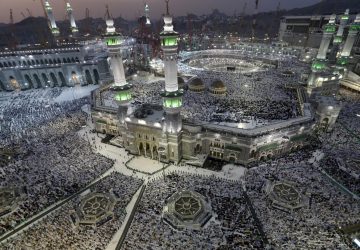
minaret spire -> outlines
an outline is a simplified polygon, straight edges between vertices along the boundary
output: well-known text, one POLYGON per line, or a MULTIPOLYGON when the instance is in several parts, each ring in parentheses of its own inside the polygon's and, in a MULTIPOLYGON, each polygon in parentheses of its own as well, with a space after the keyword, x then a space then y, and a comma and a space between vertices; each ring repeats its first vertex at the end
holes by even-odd
POLYGON ((78 30, 75 19, 73 14, 73 10, 68 0, 66 3, 66 11, 68 16, 69 22, 70 20, 71 31, 73 35, 77 35, 79 30, 78 30))
POLYGON ((165 0, 166 4, 166 15, 169 16, 170 15, 169 10, 169 1, 171 0, 165 0))

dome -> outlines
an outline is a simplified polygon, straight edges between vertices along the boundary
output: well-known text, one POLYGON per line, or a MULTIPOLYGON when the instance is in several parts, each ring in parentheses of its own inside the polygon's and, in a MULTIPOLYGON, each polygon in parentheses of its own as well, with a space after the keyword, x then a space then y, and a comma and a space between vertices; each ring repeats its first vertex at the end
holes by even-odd
POLYGON ((220 80, 215 80, 210 86, 210 88, 215 89, 223 89, 225 88, 226 90, 226 87, 224 83, 220 80))
POLYGON ((212 82, 209 89, 212 94, 219 95, 225 95, 227 90, 227 88, 225 84, 220 80, 214 80, 216 81, 212 82))
POLYGON ((197 77, 193 79, 189 84, 189 89, 192 91, 196 92, 200 92, 205 90, 205 85, 201 79, 197 77))

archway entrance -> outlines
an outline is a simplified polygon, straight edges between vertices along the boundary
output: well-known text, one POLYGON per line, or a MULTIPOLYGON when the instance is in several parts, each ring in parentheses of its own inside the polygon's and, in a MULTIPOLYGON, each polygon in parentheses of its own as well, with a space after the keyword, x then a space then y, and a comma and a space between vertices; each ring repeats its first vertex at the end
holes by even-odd
POLYGON ((229 157, 229 162, 231 163, 235 163, 236 161, 236 156, 233 154, 232 153, 229 157))
POLYGON ((144 147, 142 141, 139 145, 139 155, 145 155, 145 152, 144 147))
POLYGON ((17 80, 12 76, 10 76, 9 79, 10 84, 14 90, 21 90, 21 88, 17 80))
POLYGON ((3 82, 0 80, 0 89, 4 91, 6 91, 7 90, 3 82))
POLYGON ((86 84, 93 84, 93 81, 89 70, 86 70, 85 72, 86 80, 86 84))
POLYGON ((44 73, 41 74, 43 80, 45 84, 45 87, 49 87, 50 86, 50 82, 46 74, 44 73))
POLYGON ((64 76, 62 72, 60 72, 58 73, 60 80, 62 88, 64 86, 66 86, 66 81, 64 76))
POLYGON ((94 69, 93 72, 94 74, 95 84, 99 84, 100 78, 99 74, 97 69, 94 69))
POLYGON ((151 153, 150 146, 147 142, 146 145, 145 155, 146 157, 150 157, 151 159, 151 153))
POLYGON ((30 77, 28 77, 30 76, 26 74, 25 77, 26 83, 28 88, 31 89, 29 88, 34 88, 34 85, 30 77))
POLYGON ((51 79, 53 83, 53 86, 58 86, 58 84, 59 86, 58 81, 54 73, 52 71, 50 74, 51 79))
POLYGON ((37 87, 35 88, 41 88, 42 86, 41 81, 37 74, 34 74, 33 76, 35 80, 37 87))
POLYGON ((197 144, 194 150, 195 155, 196 154, 200 154, 201 153, 201 149, 202 149, 200 145, 201 144, 197 144))
POLYGON ((76 72, 74 71, 72 71, 71 76, 72 81, 74 85, 79 85, 80 83, 79 77, 78 76, 76 72))
POLYGON ((158 160, 158 151, 156 146, 153 146, 153 148, 152 152, 153 158, 154 160, 158 160))

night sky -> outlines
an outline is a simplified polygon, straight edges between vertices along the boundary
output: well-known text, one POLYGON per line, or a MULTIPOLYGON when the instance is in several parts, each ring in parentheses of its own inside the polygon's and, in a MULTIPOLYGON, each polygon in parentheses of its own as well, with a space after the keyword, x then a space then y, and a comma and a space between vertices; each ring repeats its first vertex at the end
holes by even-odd
MULTIPOLYGON (((128 19, 134 19, 143 13, 144 0, 69 0, 74 9, 75 19, 82 19, 85 15, 85 8, 89 7, 91 17, 103 17, 105 13, 105 3, 109 4, 111 12, 114 17, 121 16, 128 19)), ((255 4, 255 0, 170 0, 171 13, 174 15, 184 15, 188 13, 203 14, 209 13, 216 8, 228 14, 233 14, 235 10, 240 13, 245 2, 248 2, 246 13, 253 13, 255 4)), ((27 15, 26 7, 30 9, 34 16, 42 15, 43 12, 39 0, 0 0, 2 6, 0 9, 0 22, 9 22, 9 8, 13 9, 15 22, 22 19, 21 12, 27 15)), ((298 7, 302 7, 319 2, 319 0, 280 0, 281 4, 281 9, 288 9, 298 7)), ((146 2, 150 5, 152 19, 159 19, 165 8, 164 0, 147 0, 146 2)), ((65 13, 64 9, 65 5, 64 0, 49 0, 53 7, 55 15, 57 19, 64 19, 65 13)), ((264 11, 275 10, 279 2, 279 0, 259 0, 259 11, 264 11)))

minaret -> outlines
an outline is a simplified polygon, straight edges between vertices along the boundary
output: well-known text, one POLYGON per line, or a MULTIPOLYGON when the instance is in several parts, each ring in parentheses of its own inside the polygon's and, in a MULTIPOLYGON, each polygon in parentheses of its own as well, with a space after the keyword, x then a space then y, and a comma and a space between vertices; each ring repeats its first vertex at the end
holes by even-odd
POLYGON ((323 31, 323 35, 319 50, 318 51, 317 59, 324 60, 326 60, 326 57, 329 46, 334 33, 336 32, 336 15, 332 15, 330 18, 329 23, 325 25, 323 31))
POLYGON ((324 26, 323 31, 323 35, 319 50, 316 58, 312 64, 311 71, 312 71, 309 77, 308 82, 308 87, 312 87, 317 84, 316 83, 318 76, 319 73, 325 70, 326 66, 326 59, 328 49, 332 38, 334 33, 336 32, 336 15, 332 15, 330 18, 329 23, 324 26))
POLYGON ((340 16, 340 24, 338 28, 338 30, 335 37, 334 38, 333 42, 334 44, 338 44, 342 43, 343 39, 343 36, 344 30, 347 24, 349 17, 349 9, 346 9, 345 13, 344 14, 340 16))
POLYGON ((338 59, 338 65, 346 65, 348 61, 348 57, 349 57, 354 44, 358 33, 359 33, 360 29, 360 14, 357 14, 357 15, 353 23, 350 25, 348 35, 345 43, 341 53, 341 57, 339 58, 338 59))
POLYGON ((58 36, 60 33, 58 28, 56 24, 52 9, 48 1, 45 1, 45 9, 46 11, 49 24, 49 27, 51 31, 54 36, 58 36))
POLYGON ((66 5, 66 10, 71 27, 71 31, 73 35, 77 35, 79 30, 78 29, 76 24, 75 19, 73 15, 73 10, 69 2, 67 2, 66 5))
POLYGON ((148 4, 146 2, 145 5, 145 12, 146 22, 146 26, 151 26, 150 15, 150 9, 148 4))
POLYGON ((121 52, 122 36, 116 32, 113 19, 110 16, 108 8, 107 9, 107 17, 106 24, 107 26, 106 33, 104 36, 108 49, 110 57, 111 70, 112 70, 114 78, 114 82, 110 89, 115 92, 115 100, 119 103, 118 116, 120 124, 124 124, 127 113, 129 103, 131 100, 131 85, 126 82, 126 80, 121 52))
POLYGON ((336 34, 334 37, 333 42, 333 46, 330 53, 329 58, 332 63, 335 63, 340 54, 342 48, 343 42, 344 38, 343 40, 344 30, 345 28, 349 19, 349 9, 346 9, 345 13, 344 14, 339 16, 339 20, 340 18, 338 29, 336 34))
POLYGON ((178 90, 178 82, 177 75, 178 71, 177 66, 177 52, 178 46, 177 41, 178 37, 178 33, 173 30, 172 19, 169 13, 169 0, 165 0, 167 5, 167 11, 164 17, 164 29, 160 34, 161 44, 163 52, 164 67, 165 79, 165 90, 162 94, 163 100, 163 106, 165 110, 165 123, 163 127, 164 131, 171 134, 178 134, 182 129, 182 123, 180 114, 182 103, 182 98, 183 92, 178 90))

